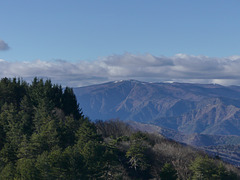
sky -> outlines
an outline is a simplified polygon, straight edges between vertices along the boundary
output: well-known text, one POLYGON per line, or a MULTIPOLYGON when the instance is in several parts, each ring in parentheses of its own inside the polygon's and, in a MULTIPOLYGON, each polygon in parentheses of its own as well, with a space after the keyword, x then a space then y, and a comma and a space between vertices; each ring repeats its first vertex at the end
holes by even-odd
POLYGON ((88 85, 123 79, 133 79, 146 81, 167 82, 213 83, 225 85, 240 85, 240 13, 239 9, 240 5, 240 0, 123 0, 119 1, 107 0, 40 0, 30 0, 12 1, 0 0, 0 78, 7 77, 21 77, 29 82, 34 77, 49 78, 56 83, 72 87, 88 85))

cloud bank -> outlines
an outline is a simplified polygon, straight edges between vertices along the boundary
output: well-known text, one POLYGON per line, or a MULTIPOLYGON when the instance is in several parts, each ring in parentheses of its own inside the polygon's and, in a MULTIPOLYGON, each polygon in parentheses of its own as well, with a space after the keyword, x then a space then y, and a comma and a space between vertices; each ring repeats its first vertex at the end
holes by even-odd
POLYGON ((7 43, 0 39, 0 51, 4 51, 9 49, 9 47, 7 43))
POLYGON ((149 54, 143 55, 137 55, 126 53, 127 54, 109 56, 92 62, 82 61, 74 63, 61 60, 51 61, 45 61, 39 60, 28 62, 9 62, 4 60, 0 60, 0 77, 21 77, 29 81, 34 77, 49 78, 55 83, 74 87, 125 79, 133 79, 145 81, 160 82, 177 82, 200 83, 215 83, 225 85, 240 85, 240 56, 235 56, 224 58, 216 58, 204 56, 196 56, 180 54, 170 57, 163 57, 165 56, 157 57, 149 54))

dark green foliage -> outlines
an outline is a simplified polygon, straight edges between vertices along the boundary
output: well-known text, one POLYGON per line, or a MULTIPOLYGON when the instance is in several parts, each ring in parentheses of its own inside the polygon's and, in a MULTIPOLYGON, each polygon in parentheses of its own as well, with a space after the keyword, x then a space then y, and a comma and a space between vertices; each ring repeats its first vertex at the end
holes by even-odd
POLYGON ((177 178, 177 172, 171 164, 167 163, 166 162, 161 170, 160 174, 161 180, 176 180, 177 178))
POLYGON ((4 126, 0 124, 0 148, 1 150, 4 144, 5 138, 6 138, 5 135, 3 127, 4 126))
POLYGON ((143 146, 139 143, 135 143, 133 144, 132 144, 126 153, 126 157, 129 158, 129 162, 132 169, 133 167, 135 171, 139 170, 142 171, 146 170, 148 168, 149 164, 147 162, 147 158, 145 154, 146 149, 147 148, 143 146))
POLYGON ((63 111, 64 111, 66 115, 73 115, 74 117, 74 118, 78 119, 83 115, 80 112, 79 105, 78 105, 76 97, 73 92, 73 89, 71 88, 66 87, 63 94, 62 99, 62 103, 63 107, 62 105, 63 111))
POLYGON ((10 179, 14 179, 14 178, 16 175, 16 170, 14 166, 14 163, 10 162, 6 164, 4 165, 6 166, 1 167, 0 178, 1 179, 5 180, 6 178, 6 180, 10 179))
POLYGON ((20 104, 20 108, 19 115, 21 118, 21 129, 22 129, 24 134, 27 134, 25 135, 30 136, 32 134, 33 130, 33 107, 29 97, 25 95, 21 101, 20 104))
POLYGON ((217 180, 231 180, 238 179, 236 175, 230 171, 230 172, 226 170, 222 163, 218 165, 214 160, 207 157, 200 157, 200 156, 195 159, 190 168, 193 172, 193 174, 192 179, 195 180, 201 179, 212 180, 216 179, 217 180))
POLYGON ((51 150, 53 151, 48 152, 46 151, 37 157, 36 166, 37 169, 42 180, 43 179, 68 179, 69 176, 71 176, 69 168, 71 168, 72 167, 70 163, 68 158, 73 156, 62 152, 62 151, 59 147, 55 147, 51 150))
MULTIPOLYGON (((59 121, 58 122, 57 130, 59 141, 59 146, 65 148, 69 146, 75 145, 74 144, 76 140, 76 132, 78 128, 80 125, 80 121, 76 121, 72 116, 67 116, 62 118, 58 116, 57 116, 59 121)), ((62 114, 61 117, 64 114, 63 111, 59 110, 56 111, 58 111, 62 114)))
POLYGON ((18 107, 19 107, 20 102, 22 98, 26 92, 27 84, 19 79, 13 78, 14 79, 3 78, 0 82, 0 105, 2 108, 2 105, 6 103, 8 104, 12 103, 18 107))
POLYGON ((102 140, 100 135, 98 134, 97 133, 96 128, 93 123, 92 123, 87 120, 85 120, 81 125, 77 132, 76 133, 77 141, 77 145, 81 148, 83 148, 89 141, 93 141, 98 142, 102 140))
POLYGON ((199 173, 203 173, 206 178, 210 177, 213 179, 237 179, 236 170, 232 171, 223 164, 216 165, 215 160, 200 158, 193 161, 197 152, 188 149, 175 142, 166 139, 162 137, 141 132, 135 131, 123 122, 116 120, 91 122, 88 118, 84 117, 74 95, 72 89, 67 87, 63 90, 61 86, 53 85, 50 80, 46 80, 35 78, 30 85, 19 79, 11 79, 5 78, 0 81, 0 179, 20 179, 24 180, 59 179, 69 179, 73 180, 84 179, 152 179, 156 178, 181 179, 194 178, 198 177, 199 173), (190 169, 189 164, 193 162, 190 169), (165 164, 170 161, 172 164, 165 164), (206 166, 210 172, 206 171, 206 166))
MULTIPOLYGON (((69 160, 74 158, 70 157, 77 153, 69 153, 61 148, 66 148, 74 144, 77 140, 75 134, 80 125, 84 119, 76 101, 75 95, 72 93, 72 89, 67 87, 63 94, 62 86, 54 85, 53 86, 50 80, 44 81, 41 79, 35 78, 30 86, 22 80, 4 78, 0 82, 0 175, 1 179, 55 179, 58 177, 65 179, 72 174, 71 169, 80 169, 75 167, 69 167, 69 171, 65 170, 69 160), (67 106, 62 103, 67 102, 67 106)), ((79 163, 74 164, 69 164, 73 166, 78 166, 79 163)), ((82 163, 82 155, 79 155, 82 163)))
POLYGON ((69 146, 63 151, 62 155, 64 159, 66 169, 66 179, 86 179, 87 174, 84 165, 85 167, 83 156, 80 152, 76 150, 76 149, 69 146))
POLYGON ((147 140, 148 139, 145 133, 139 131, 134 133, 130 136, 130 140, 133 142, 143 142, 147 140))
POLYGON ((40 179, 39 176, 39 172, 35 166, 35 160, 33 159, 22 158, 20 159, 16 162, 16 177, 19 179, 29 180, 36 179, 40 179))

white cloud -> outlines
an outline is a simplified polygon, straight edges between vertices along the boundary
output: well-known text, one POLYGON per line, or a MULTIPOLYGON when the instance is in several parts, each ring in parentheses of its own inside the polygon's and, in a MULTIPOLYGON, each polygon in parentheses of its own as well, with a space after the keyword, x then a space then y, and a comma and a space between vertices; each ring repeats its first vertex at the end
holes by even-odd
POLYGON ((0 39, 0 51, 4 51, 9 49, 9 47, 7 43, 0 39))
POLYGON ((60 60, 56 61, 45 61, 39 60, 28 62, 11 62, 0 60, 0 77, 22 77, 27 80, 29 80, 36 76, 46 78, 51 78, 54 83, 61 83, 62 85, 75 86, 80 86, 124 79, 134 79, 148 81, 168 81, 198 83, 217 83, 225 85, 240 85, 240 59, 238 56, 234 56, 227 58, 214 58, 203 56, 194 56, 183 54, 178 54, 172 57, 156 57, 150 54, 142 55, 136 55, 127 53, 122 55, 115 55, 103 58, 92 62, 82 61, 74 63, 60 60))

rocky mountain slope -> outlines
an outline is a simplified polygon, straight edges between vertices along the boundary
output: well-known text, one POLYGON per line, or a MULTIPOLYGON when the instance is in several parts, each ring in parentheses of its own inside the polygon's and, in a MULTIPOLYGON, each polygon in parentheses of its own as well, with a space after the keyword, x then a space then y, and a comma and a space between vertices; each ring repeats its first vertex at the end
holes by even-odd
POLYGON ((130 80, 128 81, 121 81, 111 82, 103 84, 77 88, 73 88, 75 93, 84 113, 93 120, 98 119, 102 119, 104 120, 118 118, 121 120, 130 120, 139 122, 152 124, 177 131, 186 134, 190 134, 197 133, 215 135, 240 135, 240 87, 236 86, 227 87, 214 84, 158 83, 150 83, 130 80))

